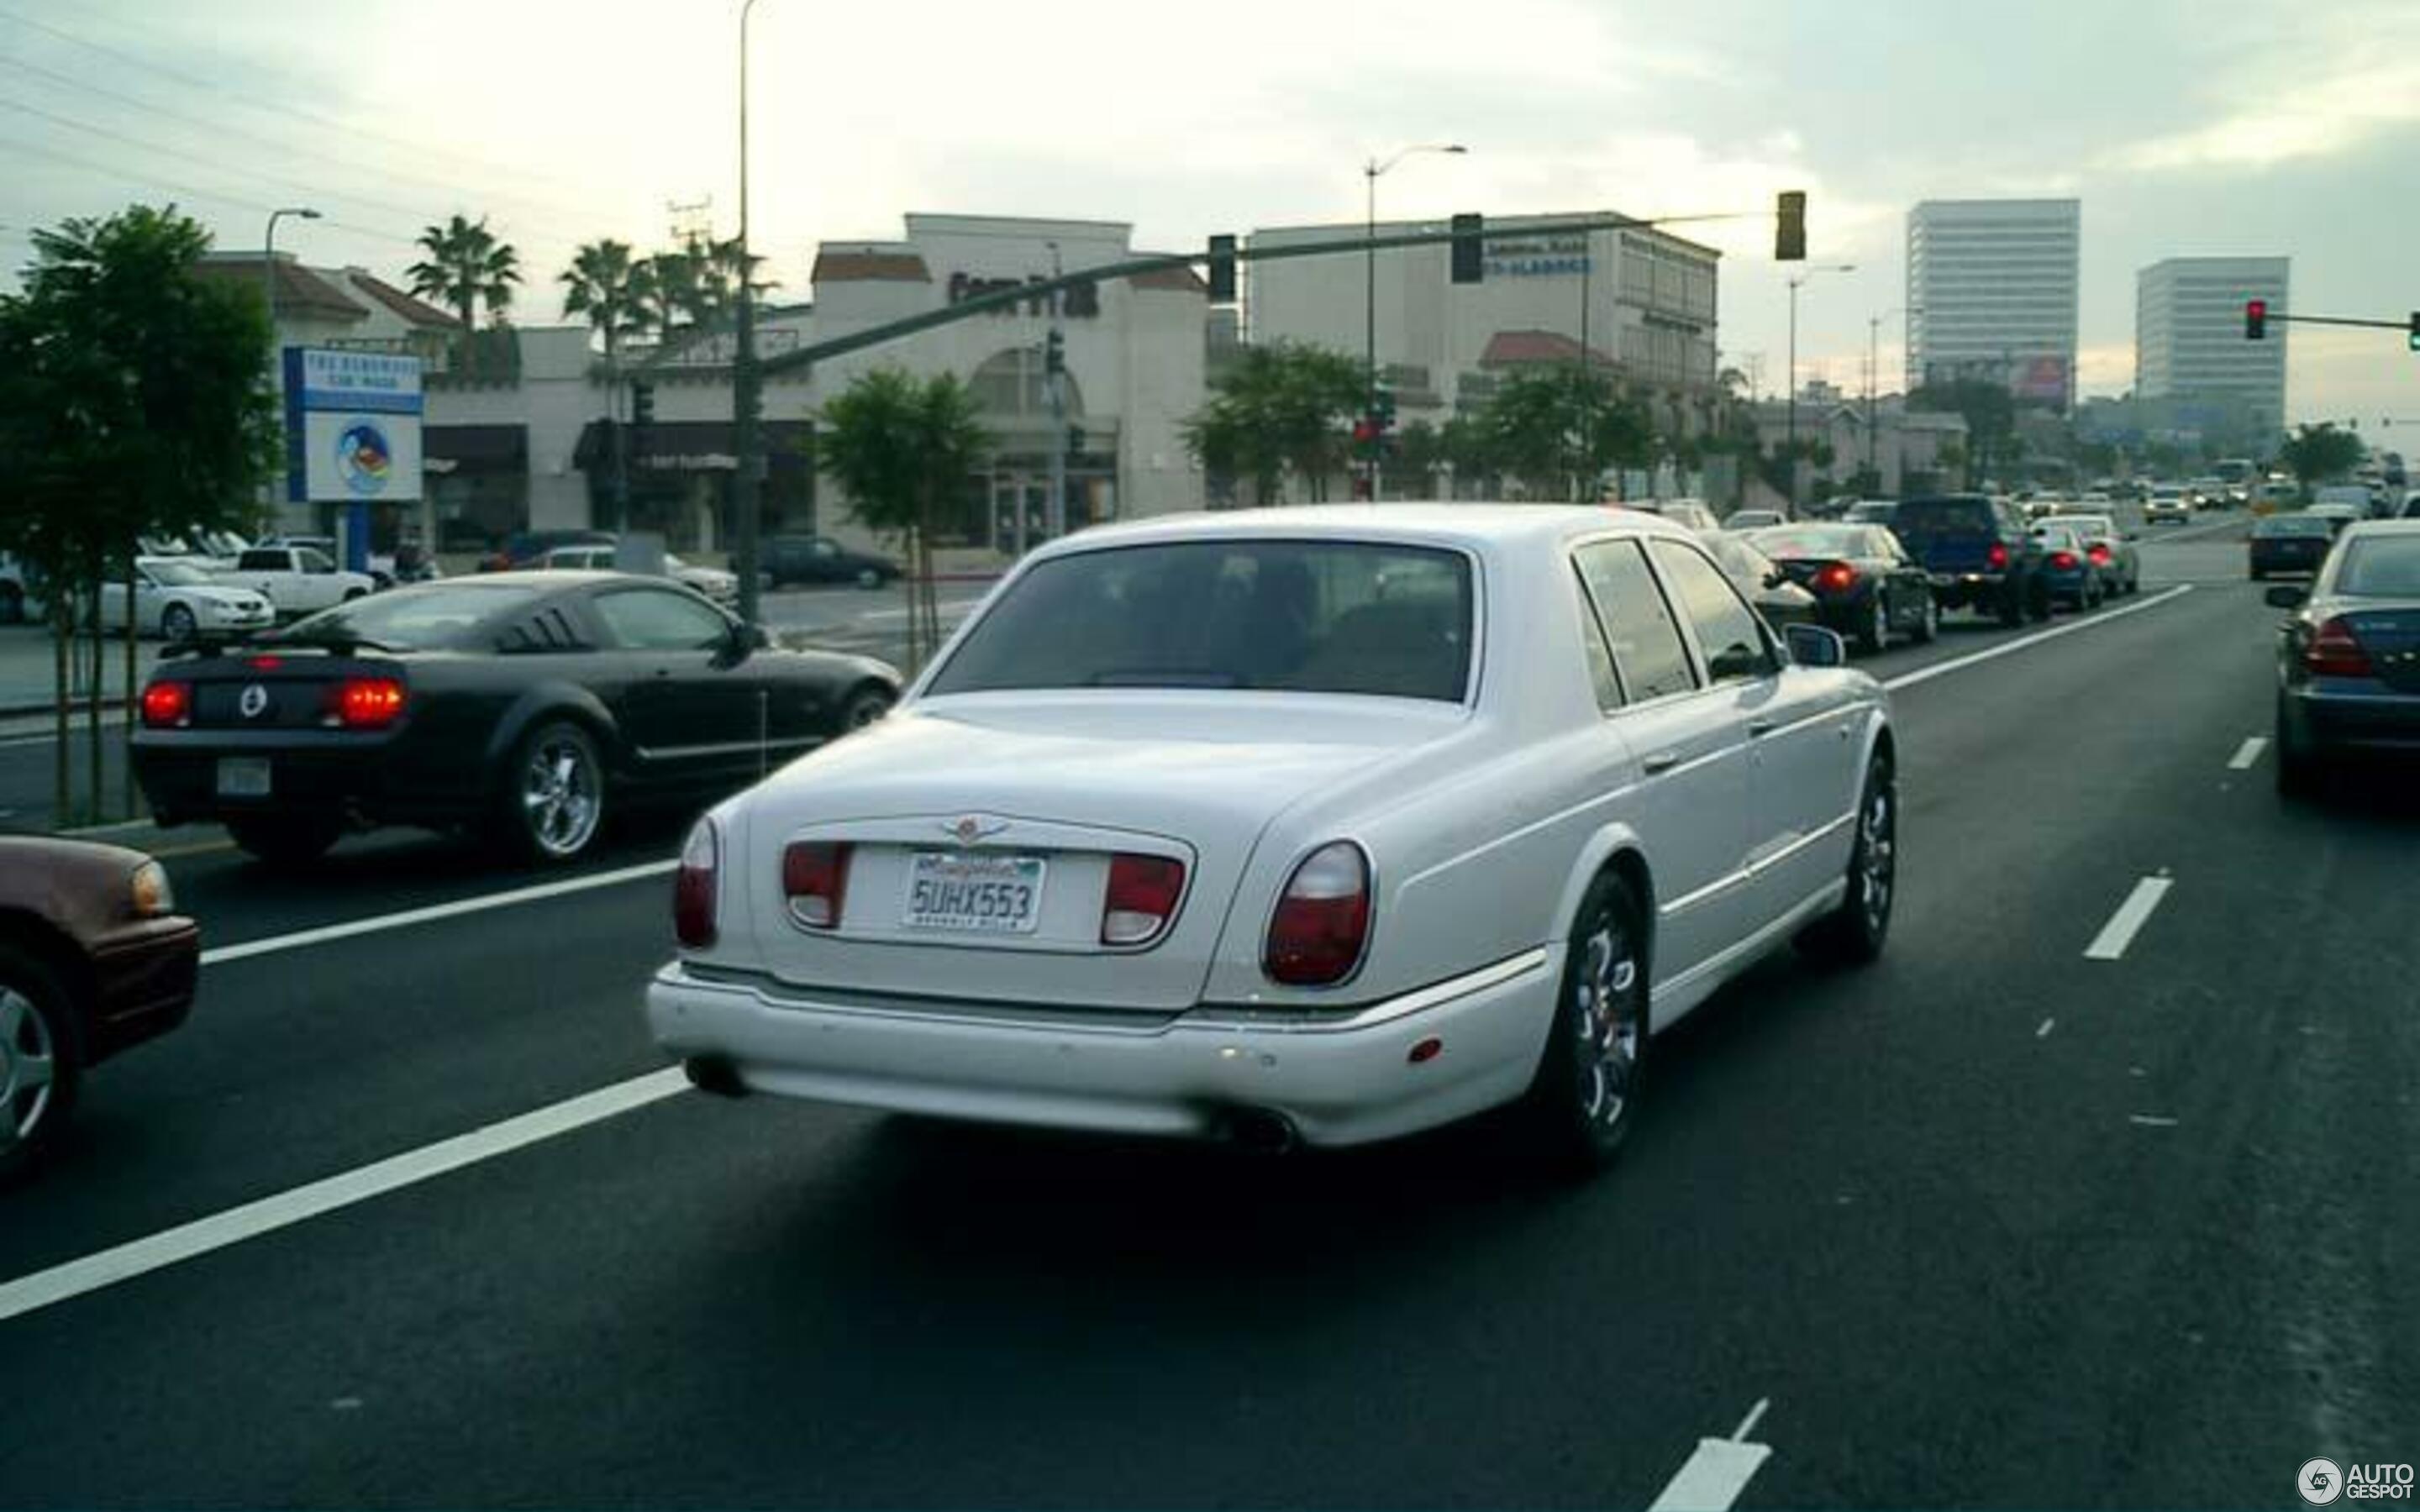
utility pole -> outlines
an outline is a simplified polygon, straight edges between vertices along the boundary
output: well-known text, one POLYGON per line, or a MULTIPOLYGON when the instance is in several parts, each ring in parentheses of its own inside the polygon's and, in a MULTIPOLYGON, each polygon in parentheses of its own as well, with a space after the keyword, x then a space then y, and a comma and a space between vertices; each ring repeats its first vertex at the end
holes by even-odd
POLYGON ((734 447, 737 464, 733 493, 737 531, 735 568, 738 580, 740 618, 752 626, 760 621, 759 548, 762 451, 758 427, 759 382, 755 347, 755 317, 751 245, 748 135, 748 22, 756 0, 743 0, 739 24, 738 132, 738 193, 737 340, 734 367, 734 447))
MULTIPOLYGON (((1365 163, 1365 419, 1374 420, 1378 407, 1379 378, 1375 347, 1375 263, 1377 245, 1375 220, 1375 192, 1378 178, 1405 158, 1416 153, 1464 155, 1468 148, 1458 144, 1421 144, 1404 147, 1383 161, 1373 156, 1365 163)), ((1376 448, 1383 445, 1383 437, 1373 442, 1373 452, 1368 462, 1369 502, 1378 502, 1380 465, 1376 448)))
MULTIPOLYGON (((1049 296, 1050 322, 1047 348, 1052 359, 1046 373, 1047 393, 1052 419, 1050 455, 1050 495, 1046 516, 1046 530, 1049 538, 1056 540, 1066 532, 1066 485, 1067 440, 1064 394, 1064 336, 1061 321, 1062 296, 1056 291, 1049 296)), ((1055 240, 1047 243, 1052 257, 1054 281, 1063 276, 1060 245, 1055 240)))

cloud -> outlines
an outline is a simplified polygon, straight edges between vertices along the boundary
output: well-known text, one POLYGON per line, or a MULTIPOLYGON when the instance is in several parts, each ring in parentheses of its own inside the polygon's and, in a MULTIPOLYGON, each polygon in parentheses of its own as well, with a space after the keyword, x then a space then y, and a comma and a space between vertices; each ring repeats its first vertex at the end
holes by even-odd
POLYGON ((2420 124, 2420 63, 2397 62, 2366 68, 2297 86, 2199 128, 2131 145, 2105 157, 2100 166, 2126 171, 2166 171, 2230 167, 2266 168, 2298 160, 2334 155, 2359 147, 2381 134, 2420 124))

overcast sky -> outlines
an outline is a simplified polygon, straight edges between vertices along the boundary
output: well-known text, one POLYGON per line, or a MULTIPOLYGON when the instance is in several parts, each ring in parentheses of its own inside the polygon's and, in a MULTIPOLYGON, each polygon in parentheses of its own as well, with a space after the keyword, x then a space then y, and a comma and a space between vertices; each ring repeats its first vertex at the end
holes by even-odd
MULTIPOLYGON (((1809 191, 1814 260, 1857 264, 1802 291, 1800 372, 1860 388, 1870 317, 1881 316, 1884 371, 1898 371, 1904 210, 1923 197, 2072 193, 2083 199, 2082 389, 2113 394, 2132 385, 2134 270, 2174 254, 2290 255, 2296 310, 2399 319, 2420 294, 2420 4, 2412 0, 1231 0, 1219 6, 1097 0, 892 4, 759 0, 753 21, 755 241, 788 291, 803 296, 810 248, 821 238, 894 238, 910 209, 1132 221, 1143 248, 1198 247, 1210 232, 1359 216, 1362 160, 1412 141, 1464 141, 1467 157, 1413 159, 1383 179, 1383 216, 1610 209, 1639 216, 1763 208, 1784 187, 1809 191)), ((280 227, 280 244, 317 263, 359 263, 398 280, 419 227, 456 210, 489 215, 531 272, 519 318, 555 316, 553 275, 578 242, 611 235, 648 247, 667 240, 674 204, 710 201, 715 230, 733 227, 736 5, 721 0, 0 0, 0 267, 24 263, 28 226, 171 198, 211 225, 224 248, 257 247, 266 208, 308 202, 328 219, 280 227)), ((2420 424, 2420 359, 2397 332, 2294 332, 2288 414, 2420 424)), ((1723 249, 1720 347, 1778 388, 1786 351, 1785 270, 1771 262, 1769 222, 1699 233, 1723 249)))

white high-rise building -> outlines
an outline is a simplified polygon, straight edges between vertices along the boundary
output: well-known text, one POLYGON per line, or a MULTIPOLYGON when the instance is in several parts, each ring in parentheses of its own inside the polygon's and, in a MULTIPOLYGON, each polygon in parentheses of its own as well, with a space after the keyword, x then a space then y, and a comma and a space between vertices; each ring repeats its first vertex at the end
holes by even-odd
POLYGON ((2245 333, 2245 304, 2260 299, 2280 314, 2288 309, 2289 257, 2203 256, 2168 258, 2138 270, 2135 392, 2141 398, 2172 400, 2180 406, 2212 411, 2206 428, 2246 428, 2253 438, 2273 440, 2284 431, 2288 324, 2270 322, 2262 341, 2248 340, 2245 333))
POLYGON ((1907 383, 1978 378, 2005 383, 2019 396, 2069 409, 2074 396, 2079 297, 2080 201, 2066 199, 1930 201, 1918 203, 1907 216, 1907 383))

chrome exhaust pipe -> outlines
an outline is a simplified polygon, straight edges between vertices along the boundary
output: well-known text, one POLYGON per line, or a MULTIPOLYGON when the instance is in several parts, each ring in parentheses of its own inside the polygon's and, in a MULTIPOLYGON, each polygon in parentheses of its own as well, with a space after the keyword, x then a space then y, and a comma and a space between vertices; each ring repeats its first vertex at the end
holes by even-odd
POLYGON ((1226 1121, 1227 1138, 1239 1149, 1255 1155, 1281 1155, 1295 1150, 1300 1144, 1299 1134, 1293 1122, 1282 1114, 1268 1109, 1242 1108, 1232 1111, 1226 1121))
POLYGON ((731 1061, 720 1057, 701 1056, 686 1057, 683 1061, 684 1073, 691 1086, 700 1091, 718 1096, 736 1099, 747 1095, 748 1089, 731 1061))

